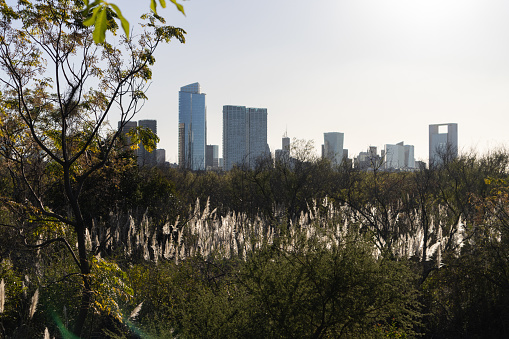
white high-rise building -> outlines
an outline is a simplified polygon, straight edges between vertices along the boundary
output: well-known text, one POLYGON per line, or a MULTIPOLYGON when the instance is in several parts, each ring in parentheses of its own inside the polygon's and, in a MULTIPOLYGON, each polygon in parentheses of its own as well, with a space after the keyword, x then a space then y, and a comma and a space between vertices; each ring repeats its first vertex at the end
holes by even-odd
POLYGON ((413 145, 406 145, 402 142, 395 144, 386 144, 384 153, 385 157, 385 169, 407 170, 415 168, 414 147, 413 145))
POLYGON ((344 151, 343 147, 344 143, 344 133, 336 132, 328 132, 324 134, 323 156, 331 161, 332 164, 336 165, 340 165, 344 156, 344 151))
POLYGON ((458 124, 454 123, 448 123, 444 124, 435 124, 429 125, 429 165, 431 166, 440 164, 445 160, 449 160, 457 157, 458 153, 458 124))
POLYGON ((224 105, 223 108, 223 149, 224 169, 228 170, 232 169, 234 165, 245 165, 252 168, 256 163, 256 159, 267 154, 268 150, 267 139, 267 108, 247 108, 243 106, 224 105))

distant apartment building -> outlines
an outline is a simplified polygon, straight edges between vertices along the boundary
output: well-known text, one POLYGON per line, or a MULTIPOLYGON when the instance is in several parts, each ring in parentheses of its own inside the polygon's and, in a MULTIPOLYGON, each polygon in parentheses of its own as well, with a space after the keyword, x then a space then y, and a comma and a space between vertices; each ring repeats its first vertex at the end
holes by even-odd
POLYGON ((267 108, 248 108, 244 106, 239 106, 225 105, 223 108, 223 153, 224 169, 228 170, 232 169, 234 165, 254 167, 258 158, 268 153, 267 136, 267 108))
MULTIPOLYGON (((137 160, 138 166, 153 166, 157 164, 157 156, 155 150, 151 152, 147 151, 144 146, 140 143, 138 150, 138 155, 137 160)), ((157 120, 139 120, 138 123, 138 127, 148 128, 155 134, 157 134, 157 120)))
POLYGON ((336 132, 328 132, 324 134, 324 143, 322 149, 322 156, 330 160, 333 165, 340 165, 344 157, 344 150, 343 146, 344 142, 344 133, 336 132))
POLYGON ((429 163, 430 167, 436 165, 442 164, 444 160, 449 160, 458 157, 458 124, 454 123, 447 123, 445 124, 435 124, 429 125, 429 163))
POLYGON ((388 170, 411 170, 415 169, 414 146, 412 145, 404 145, 404 141, 396 144, 386 144, 384 153, 385 157, 384 167, 388 170))
POLYGON ((205 93, 201 93, 200 83, 195 83, 181 87, 179 93, 179 112, 178 159, 180 167, 195 170, 204 170, 206 165, 206 116, 205 93))

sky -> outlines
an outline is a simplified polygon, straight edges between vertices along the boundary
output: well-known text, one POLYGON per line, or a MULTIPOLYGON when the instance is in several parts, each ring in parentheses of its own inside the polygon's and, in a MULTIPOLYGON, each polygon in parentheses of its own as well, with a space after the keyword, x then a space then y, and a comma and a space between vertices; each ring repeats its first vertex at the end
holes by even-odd
MULTIPOLYGON (((187 32, 185 45, 175 41, 158 49, 147 101, 136 119, 154 119, 158 121, 159 148, 166 148, 166 161, 177 162, 178 148, 178 92, 181 87, 198 81, 206 94, 207 116, 207 143, 219 145, 222 154, 222 106, 227 105, 268 108, 268 142, 272 152, 281 147, 281 138, 286 133, 291 138, 314 140, 317 154, 321 148, 324 132, 344 132, 344 145, 352 158, 372 144, 381 150, 385 144, 405 143, 414 146, 416 160, 428 160, 428 124, 457 123, 460 152, 484 152, 509 145, 509 2, 501 0, 306 0, 191 0, 181 2, 187 12, 185 17, 168 1, 168 8, 159 11, 170 25, 183 28, 187 32)), ((141 11, 148 11, 150 2, 146 0, 124 0, 120 5, 126 17, 134 24, 141 11)))

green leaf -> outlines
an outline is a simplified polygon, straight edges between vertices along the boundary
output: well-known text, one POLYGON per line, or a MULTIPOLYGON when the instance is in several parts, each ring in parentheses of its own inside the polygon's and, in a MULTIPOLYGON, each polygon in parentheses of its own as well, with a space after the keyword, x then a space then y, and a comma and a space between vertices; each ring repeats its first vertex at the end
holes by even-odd
POLYGON ((89 27, 90 26, 94 25, 97 19, 97 15, 99 11, 100 11, 102 7, 100 6, 96 6, 98 7, 95 7, 90 18, 89 18, 83 22, 84 25, 89 27))
POLYGON ((94 25, 94 24, 96 20, 96 15, 94 14, 92 14, 87 20, 83 21, 83 24, 88 27, 94 25))
POLYGON ((98 43, 104 42, 105 38, 105 34, 107 26, 107 11, 103 8, 101 8, 101 9, 97 15, 97 18, 95 23, 95 27, 94 31, 93 36, 95 42, 98 43))
POLYGON ((164 0, 159 0, 159 2, 162 8, 166 8, 166 1, 164 0))
POLYGON ((181 13, 185 15, 184 8, 184 7, 175 0, 169 0, 173 3, 174 3, 177 8, 181 13))
POLYGON ((113 9, 114 9, 116 13, 118 18, 120 19, 122 27, 127 37, 129 37, 129 23, 122 14, 119 8, 114 4, 110 4, 113 9))
POLYGON ((151 0, 151 4, 150 7, 153 12, 157 14, 156 8, 157 4, 155 0, 151 0))

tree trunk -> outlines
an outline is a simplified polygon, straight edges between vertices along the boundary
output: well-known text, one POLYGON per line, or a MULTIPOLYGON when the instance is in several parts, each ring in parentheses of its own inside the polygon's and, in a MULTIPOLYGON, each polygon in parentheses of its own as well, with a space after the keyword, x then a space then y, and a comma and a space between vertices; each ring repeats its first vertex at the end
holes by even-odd
POLYGON ((81 219, 81 225, 76 225, 76 230, 78 241, 78 248, 80 264, 80 271, 83 280, 82 293, 78 317, 77 317, 74 328, 74 334, 80 337, 82 333, 85 322, 90 308, 92 296, 92 291, 90 281, 90 265, 87 256, 85 242, 85 227, 81 219))

